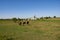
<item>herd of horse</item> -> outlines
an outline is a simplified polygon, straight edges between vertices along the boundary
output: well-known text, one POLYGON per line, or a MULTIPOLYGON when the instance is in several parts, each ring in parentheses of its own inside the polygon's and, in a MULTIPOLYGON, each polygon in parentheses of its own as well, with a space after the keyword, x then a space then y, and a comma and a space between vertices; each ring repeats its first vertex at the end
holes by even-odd
POLYGON ((29 24, 29 21, 21 21, 20 20, 19 25, 22 25, 29 24))

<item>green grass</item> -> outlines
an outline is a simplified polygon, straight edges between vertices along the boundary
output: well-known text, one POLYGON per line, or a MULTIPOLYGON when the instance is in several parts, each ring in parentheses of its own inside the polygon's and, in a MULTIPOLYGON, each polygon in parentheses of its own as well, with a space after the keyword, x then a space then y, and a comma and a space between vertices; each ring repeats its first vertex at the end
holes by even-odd
POLYGON ((28 25, 22 26, 24 25, 19 26, 21 25, 18 25, 18 23, 14 23, 14 22, 10 20, 9 22, 9 20, 5 20, 4 22, 4 20, 0 20, 0 40, 60 40, 60 20, 56 19, 50 19, 46 20, 40 20, 30 21, 30 24, 28 25))

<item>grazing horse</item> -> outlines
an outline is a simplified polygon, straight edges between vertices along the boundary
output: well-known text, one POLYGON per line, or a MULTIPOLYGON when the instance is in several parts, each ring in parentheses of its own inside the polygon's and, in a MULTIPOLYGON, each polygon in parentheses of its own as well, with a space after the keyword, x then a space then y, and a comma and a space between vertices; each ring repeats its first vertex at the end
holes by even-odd
POLYGON ((20 20, 19 25, 22 25, 29 24, 29 21, 21 21, 20 20))
POLYGON ((22 25, 22 22, 19 22, 19 25, 22 25))
POLYGON ((27 22, 23 22, 23 25, 27 24, 25 23, 27 22))
POLYGON ((27 21, 27 24, 29 24, 29 21, 27 21))

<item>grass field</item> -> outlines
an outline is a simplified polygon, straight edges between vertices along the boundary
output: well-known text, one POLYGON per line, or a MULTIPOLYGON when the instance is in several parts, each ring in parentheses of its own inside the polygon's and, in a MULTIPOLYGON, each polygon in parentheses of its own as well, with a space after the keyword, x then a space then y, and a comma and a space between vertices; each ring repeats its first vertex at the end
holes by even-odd
POLYGON ((40 20, 30 21, 30 23, 31 24, 27 25, 22 26, 24 25, 18 25, 18 23, 14 23, 13 21, 5 20, 0 20, 0 40, 60 40, 60 19, 48 19, 46 20, 40 20))

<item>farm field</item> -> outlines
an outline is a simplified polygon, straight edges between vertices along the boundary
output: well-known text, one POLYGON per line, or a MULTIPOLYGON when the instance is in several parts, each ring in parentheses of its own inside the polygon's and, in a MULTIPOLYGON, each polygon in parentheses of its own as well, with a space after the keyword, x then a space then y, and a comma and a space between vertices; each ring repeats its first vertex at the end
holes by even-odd
POLYGON ((14 21, 8 20, 0 20, 0 40, 60 40, 60 18, 55 19, 57 18, 54 18, 54 19, 40 20, 38 20, 30 21, 30 24, 28 26, 27 24, 23 26, 24 25, 20 25, 17 23, 12 22, 14 21))

